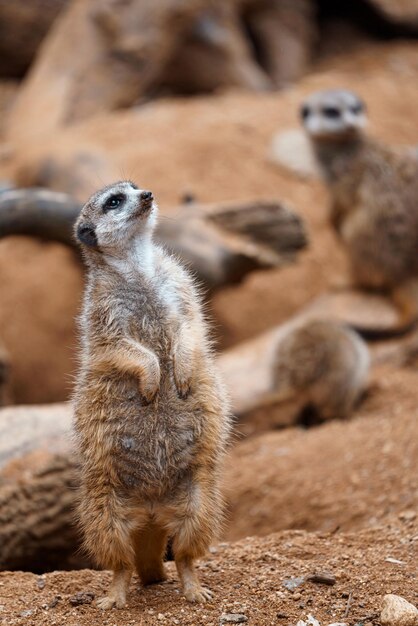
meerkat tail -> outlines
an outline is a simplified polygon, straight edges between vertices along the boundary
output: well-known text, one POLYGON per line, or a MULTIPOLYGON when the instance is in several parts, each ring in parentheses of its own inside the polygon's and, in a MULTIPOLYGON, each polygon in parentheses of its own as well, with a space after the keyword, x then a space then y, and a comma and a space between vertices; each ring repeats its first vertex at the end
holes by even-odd
POLYGON ((167 532, 155 523, 151 521, 144 527, 135 532, 134 538, 135 558, 135 564, 139 578, 144 586, 165 580, 166 576, 164 570, 163 561, 166 550, 167 540, 167 532))
POLYGON ((410 284, 405 284, 391 292, 391 299, 395 307, 399 314, 399 321, 395 327, 383 329, 363 327, 355 325, 350 327, 367 340, 372 341, 401 337, 414 330, 418 323, 418 305, 415 287, 415 296, 410 284))
POLYGON ((272 389, 261 397, 257 406, 260 407, 264 407, 276 405, 283 404, 294 399, 297 395, 297 391, 289 386, 280 386, 276 389, 272 389))

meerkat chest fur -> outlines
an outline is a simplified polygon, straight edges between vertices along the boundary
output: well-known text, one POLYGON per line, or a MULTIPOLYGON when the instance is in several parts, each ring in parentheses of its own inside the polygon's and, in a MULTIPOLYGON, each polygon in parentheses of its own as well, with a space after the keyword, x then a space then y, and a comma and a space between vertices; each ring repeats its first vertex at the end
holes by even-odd
MULTIPOLYGON (((180 268, 156 248, 155 264, 149 273, 132 266, 123 276, 117 271, 93 273, 87 294, 83 322, 86 340, 85 369, 85 399, 88 403, 94 398, 98 406, 102 427, 98 428, 96 419, 85 426, 85 431, 93 431, 84 441, 84 449, 92 464, 103 463, 106 457, 106 466, 111 465, 120 480, 128 489, 137 488, 150 496, 172 488, 180 480, 186 477, 201 442, 202 428, 201 417, 208 400, 197 388, 193 389, 189 398, 180 399, 173 379, 173 351, 182 328, 188 323, 190 332, 203 335, 203 323, 197 303, 190 299, 197 296, 187 291, 192 287, 187 276, 182 276, 180 268), (119 367, 95 368, 95 355, 111 336, 121 334, 156 355, 159 363, 161 380, 157 398, 150 404, 144 401, 135 374, 124 370, 123 363, 119 367), (96 440, 97 445, 92 455, 91 438, 96 440)), ((198 362, 194 364, 195 385, 199 385, 203 366, 207 366, 209 375, 205 382, 210 381, 211 357, 202 336, 201 354, 198 362)))

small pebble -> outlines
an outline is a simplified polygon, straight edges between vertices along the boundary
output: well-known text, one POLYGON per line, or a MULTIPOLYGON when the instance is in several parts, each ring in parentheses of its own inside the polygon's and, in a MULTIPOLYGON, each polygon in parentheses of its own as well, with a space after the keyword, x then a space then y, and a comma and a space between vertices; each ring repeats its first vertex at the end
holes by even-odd
POLYGON ((25 610, 20 613, 21 618, 22 617, 29 617, 33 614, 33 610, 25 610))
POLYGON ((246 615, 237 613, 229 613, 227 614, 222 614, 220 618, 220 624, 229 623, 243 623, 247 621, 248 621, 248 617, 246 615))
POLYGON ((299 586, 305 582, 305 578, 303 577, 294 577, 296 578, 285 579, 282 583, 284 587, 290 591, 293 591, 299 586))

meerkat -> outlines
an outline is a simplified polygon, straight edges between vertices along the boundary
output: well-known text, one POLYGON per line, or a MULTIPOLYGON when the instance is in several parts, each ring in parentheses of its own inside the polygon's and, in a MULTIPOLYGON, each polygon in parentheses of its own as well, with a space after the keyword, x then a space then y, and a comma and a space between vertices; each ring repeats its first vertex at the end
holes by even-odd
POLYGON ((80 456, 81 482, 78 513, 86 548, 100 566, 113 570, 113 580, 108 594, 97 602, 101 609, 124 607, 131 574, 135 568, 144 585, 165 580, 163 561, 167 540, 171 540, 176 565, 185 597, 192 602, 203 602, 211 598, 211 592, 200 584, 193 561, 205 553, 221 524, 223 507, 220 491, 221 464, 230 430, 228 401, 216 368, 198 291, 191 276, 152 239, 158 211, 151 192, 141 190, 131 182, 118 182, 97 192, 85 204, 75 225, 75 235, 81 246, 87 268, 87 281, 81 318, 81 364, 74 395, 75 437, 80 456))
POLYGON ((272 372, 272 392, 268 401, 284 402, 291 400, 296 402, 300 409, 313 408, 318 418, 322 421, 334 419, 344 419, 349 417, 366 389, 370 362, 369 350, 363 339, 354 331, 336 321, 321 319, 312 319, 297 324, 282 336, 275 350, 272 372))
POLYGON ((409 292, 410 285, 418 276, 418 157, 410 150, 399 151, 384 145, 368 137, 366 133, 367 117, 365 104, 356 94, 345 90, 333 90, 314 93, 305 100, 300 110, 303 125, 311 142, 318 163, 331 193, 330 221, 347 250, 354 284, 362 288, 389 292, 400 310, 404 326, 416 318, 416 306, 409 292))

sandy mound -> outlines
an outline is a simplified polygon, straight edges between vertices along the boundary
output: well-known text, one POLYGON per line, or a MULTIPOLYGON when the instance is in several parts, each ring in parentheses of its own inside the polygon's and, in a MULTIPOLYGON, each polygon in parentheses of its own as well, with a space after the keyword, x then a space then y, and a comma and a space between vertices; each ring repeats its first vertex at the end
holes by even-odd
POLYGON ((379 390, 375 389, 360 409, 356 417, 348 422, 333 422, 310 430, 294 429, 266 433, 239 443, 231 454, 226 480, 230 487, 230 523, 226 535, 229 540, 249 535, 262 535, 287 528, 300 528, 323 531, 349 530, 373 526, 390 516, 416 510, 418 503, 418 483, 416 469, 418 453, 416 390, 416 372, 388 368, 379 372, 379 390))

